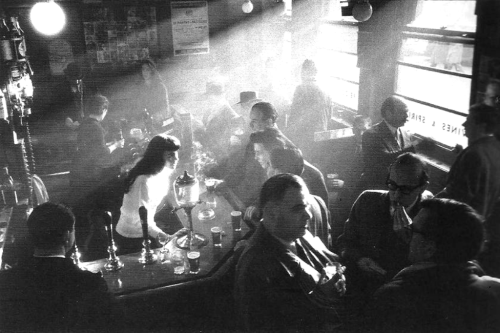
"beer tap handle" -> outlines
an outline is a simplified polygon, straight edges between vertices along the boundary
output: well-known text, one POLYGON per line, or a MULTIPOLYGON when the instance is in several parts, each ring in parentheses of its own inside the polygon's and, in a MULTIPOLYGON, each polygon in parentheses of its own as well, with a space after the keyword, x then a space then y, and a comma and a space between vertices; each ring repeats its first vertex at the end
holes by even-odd
POLYGON ((144 241, 148 239, 148 224, 147 217, 148 213, 146 208, 144 206, 140 206, 142 207, 139 207, 139 215, 141 222, 143 234, 144 241))
POLYGON ((102 215, 106 231, 107 232, 108 242, 108 243, 111 247, 113 242, 112 223, 112 216, 111 212, 107 211, 104 211, 103 215, 102 215))

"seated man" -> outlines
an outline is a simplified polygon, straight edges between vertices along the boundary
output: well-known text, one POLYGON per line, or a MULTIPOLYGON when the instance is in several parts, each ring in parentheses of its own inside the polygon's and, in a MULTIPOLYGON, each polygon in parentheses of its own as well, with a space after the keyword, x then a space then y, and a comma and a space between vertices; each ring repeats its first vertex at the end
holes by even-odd
MULTIPOLYGON (((231 164, 228 169, 229 171, 224 177, 225 184, 233 190, 246 206, 253 204, 257 199, 260 188, 266 179, 265 171, 255 159, 254 146, 250 140, 249 135, 245 134, 242 136, 241 149, 230 157, 231 164)), ((267 102, 257 102, 251 108, 249 112, 249 125, 250 133, 260 132, 269 128, 273 128, 277 129, 276 121, 278 117, 278 113, 272 104, 267 102)))
MULTIPOLYGON (((255 158, 264 170, 269 171, 270 163, 270 155, 273 150, 277 148, 297 148, 281 131, 276 128, 267 128, 264 131, 253 133, 250 139, 253 144, 255 153, 255 158)), ((322 198, 324 202, 328 202, 328 194, 325 181, 322 173, 315 167, 307 161, 303 159, 303 166, 302 170, 298 175, 303 178, 311 193, 322 198)))
MULTIPOLYGON (((304 161, 300 149, 288 148, 275 148, 270 155, 270 165, 267 172, 269 177, 279 174, 288 173, 300 176, 304 170, 304 161)), ((311 199, 309 203, 311 207, 311 211, 312 217, 308 226, 309 231, 315 236, 319 237, 330 250, 332 245, 331 230, 331 216, 326 204, 321 197, 315 195, 311 195, 311 199)), ((309 189, 306 179, 304 180, 309 189)))
POLYGON ((338 263, 338 256, 328 250, 319 238, 313 236, 306 228, 311 216, 308 201, 309 191, 300 177, 288 174, 282 174, 272 177, 264 183, 260 195, 260 206, 263 211, 263 219, 241 255, 236 268, 236 276, 235 295, 239 314, 245 329, 253 331, 258 330, 269 331, 317 331, 336 318, 335 307, 338 297, 345 292, 343 269, 338 263))
POLYGON ((2 330, 30 332, 35 331, 60 332, 65 331, 86 330, 107 331, 111 324, 111 294, 107 292, 107 285, 101 274, 82 270, 73 263, 71 259, 64 257, 74 244, 74 230, 75 218, 71 211, 63 205, 48 202, 36 207, 31 214, 27 222, 28 229, 34 245, 34 252, 32 257, 12 269, 0 272, 0 326, 2 330))
POLYGON ((409 227, 412 235, 410 244, 409 259, 412 265, 404 269, 395 276, 392 281, 380 288, 375 294, 368 314, 373 317, 372 327, 378 332, 500 332, 500 279, 485 276, 479 266, 471 261, 477 256, 482 244, 482 218, 469 205, 448 199, 429 199, 422 202, 420 211, 409 227))
POLYGON ((386 180, 388 191, 375 190, 363 192, 357 199, 352 208, 348 219, 345 223, 343 234, 338 238, 338 246, 344 259, 348 260, 348 279, 352 277, 353 289, 367 296, 373 292, 385 282, 391 279, 399 270, 408 265, 407 257, 409 246, 409 236, 405 227, 420 210, 420 201, 433 195, 426 190, 429 180, 426 163, 417 155, 410 153, 405 153, 397 157, 391 168, 386 180))

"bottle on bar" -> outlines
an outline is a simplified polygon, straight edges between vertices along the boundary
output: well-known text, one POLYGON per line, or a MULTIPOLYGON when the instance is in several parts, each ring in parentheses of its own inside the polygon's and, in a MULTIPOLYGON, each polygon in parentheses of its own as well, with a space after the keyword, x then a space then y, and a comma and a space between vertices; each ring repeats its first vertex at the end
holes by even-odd
POLYGON ((14 56, 12 50, 10 39, 10 30, 7 26, 5 19, 5 18, 1 17, 0 20, 0 60, 3 61, 9 61, 14 60, 14 56))
POLYGON ((16 56, 16 60, 24 60, 26 56, 26 48, 24 35, 24 31, 20 28, 19 23, 17 17, 10 17, 10 22, 9 26, 10 30, 10 38, 14 45, 14 51, 16 56))
POLYGON ((17 193, 15 189, 14 184, 13 178, 9 175, 8 168, 9 167, 4 167, 2 170, 2 174, 0 180, 1 192, 3 201, 5 205, 10 206, 16 206, 18 201, 17 198, 17 193))

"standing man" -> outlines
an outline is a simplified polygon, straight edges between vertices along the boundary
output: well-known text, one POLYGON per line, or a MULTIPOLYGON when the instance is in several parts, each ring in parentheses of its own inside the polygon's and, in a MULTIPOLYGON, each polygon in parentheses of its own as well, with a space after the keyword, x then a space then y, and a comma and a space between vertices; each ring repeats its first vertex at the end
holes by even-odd
MULTIPOLYGON (((73 163, 70 175, 70 186, 71 184, 70 200, 77 217, 77 243, 81 245, 89 231, 89 225, 91 221, 90 216, 99 201, 96 195, 98 188, 105 182, 104 175, 105 177, 104 169, 113 165, 111 153, 124 145, 124 140, 117 140, 111 143, 107 144, 105 140, 105 131, 101 125, 101 123, 107 114, 109 103, 108 99, 101 95, 95 95, 90 97, 86 102, 86 107, 87 117, 85 117, 78 129, 77 144, 77 152, 73 159, 73 163)), ((84 248, 81 249, 85 252, 84 248)))
POLYGON ((306 159, 310 160, 314 163, 321 152, 315 151, 314 146, 314 132, 328 131, 333 109, 333 104, 330 97, 319 85, 316 79, 318 72, 315 62, 307 58, 302 64, 301 75, 302 82, 295 90, 290 111, 290 116, 287 123, 287 134, 291 139, 302 151, 307 152, 305 155, 306 159))
POLYGON ((228 152, 231 145, 231 138, 241 122, 243 120, 230 105, 226 98, 224 83, 219 80, 215 80, 206 83, 206 92, 208 108, 204 114, 202 120, 205 130, 201 141, 209 150, 213 152, 216 158, 217 162, 221 162, 228 157, 228 152))
POLYGON ((419 211, 422 199, 432 197, 430 192, 426 191, 429 181, 429 177, 426 163, 417 155, 410 153, 404 153, 397 158, 390 168, 390 172, 385 178, 388 191, 372 190, 363 192, 353 205, 348 219, 345 223, 343 234, 338 239, 338 246, 344 259, 348 261, 348 270, 354 290, 368 296, 384 283, 389 280, 400 270, 408 265, 409 236, 406 228, 419 211))
POLYGON ((75 238, 74 231, 75 218, 71 211, 63 205, 47 202, 35 208, 28 219, 27 225, 30 236, 34 246, 33 256, 12 269, 0 272, 0 325, 4 331, 32 332, 109 331, 113 326, 111 314, 112 297, 101 274, 83 270, 74 264, 72 260, 66 257, 67 252, 73 247, 75 238))
POLYGON ((387 169, 397 156, 405 152, 410 152, 415 153, 415 149, 412 144, 410 134, 400 128, 407 122, 408 116, 408 106, 403 98, 396 96, 389 96, 383 103, 381 109, 381 115, 383 120, 364 132, 362 136, 362 147, 364 166, 364 171, 361 180, 362 184, 360 186, 365 189, 385 189, 384 179, 387 173, 387 169))
POLYGON ((336 318, 335 309, 339 298, 345 291, 343 269, 338 262, 338 256, 328 250, 319 238, 312 236, 307 229, 308 221, 312 218, 308 202, 310 194, 301 178, 290 174, 281 174, 270 178, 263 186, 260 195, 260 207, 263 212, 263 219, 238 261, 236 272, 237 279, 235 293, 239 315, 245 329, 251 331, 285 331, 304 332, 317 331, 336 318))
POLYGON ((485 238, 486 242, 484 252, 481 256, 481 262, 488 274, 500 277, 500 141, 493 135, 500 122, 500 111, 485 104, 471 107, 468 117, 463 125, 468 139, 468 147, 458 155, 449 173, 446 188, 437 196, 451 198, 468 204, 485 217, 485 238))
POLYGON ((373 318, 373 322, 368 326, 378 332, 500 332, 500 279, 485 276, 480 267, 471 261, 477 256, 482 244, 482 219, 470 206, 453 200, 441 199, 431 199, 421 202, 422 208, 409 227, 411 234, 409 257, 411 264, 396 275, 393 280, 379 289, 375 294, 367 315, 373 318))

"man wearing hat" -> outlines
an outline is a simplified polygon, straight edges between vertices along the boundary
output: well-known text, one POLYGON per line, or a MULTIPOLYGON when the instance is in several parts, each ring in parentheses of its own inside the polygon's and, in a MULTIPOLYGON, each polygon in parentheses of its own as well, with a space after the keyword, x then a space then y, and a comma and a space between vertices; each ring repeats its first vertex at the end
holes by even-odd
POLYGON ((238 113, 243 117, 248 117, 249 112, 252 106, 256 103, 263 100, 257 97, 257 93, 254 91, 242 91, 244 92, 240 92, 240 101, 236 104, 239 105, 239 111, 238 113))
POLYGON ((238 127, 239 122, 243 121, 233 108, 229 104, 225 96, 224 84, 221 80, 207 81, 206 88, 207 105, 208 107, 204 114, 202 120, 205 130, 201 143, 214 153, 218 162, 226 158, 230 147, 230 142, 231 138, 238 127))
POLYGON ((494 134, 500 123, 500 113, 498 109, 484 104, 477 104, 470 108, 468 117, 464 123, 465 134, 468 139, 468 147, 459 154, 451 168, 445 189, 437 196, 451 198, 468 204, 485 217, 484 225, 486 240, 485 249, 481 263, 487 274, 500 277, 500 151, 500 142, 494 134))

